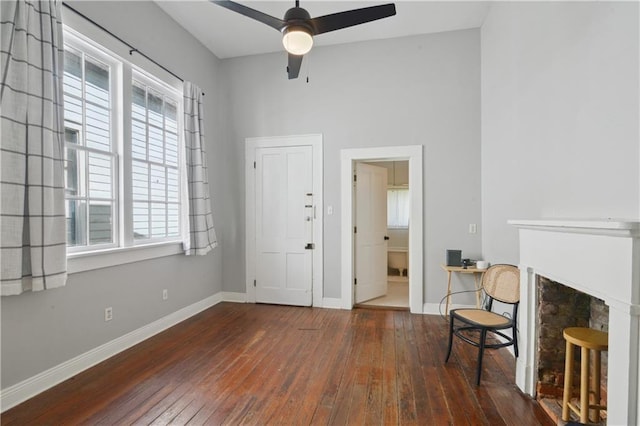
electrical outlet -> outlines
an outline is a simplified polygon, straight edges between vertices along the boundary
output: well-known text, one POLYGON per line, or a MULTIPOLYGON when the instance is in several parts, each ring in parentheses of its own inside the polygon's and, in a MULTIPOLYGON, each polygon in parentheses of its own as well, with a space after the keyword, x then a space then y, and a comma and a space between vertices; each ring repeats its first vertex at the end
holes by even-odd
POLYGON ((327 215, 332 215, 333 213, 333 206, 329 205, 327 208, 327 215))
POLYGON ((471 234, 476 234, 477 232, 477 225, 475 224, 469 224, 469 231, 467 231, 471 234))
POLYGON ((112 307, 106 307, 104 313, 104 318, 105 322, 107 321, 111 321, 113 318, 113 314, 112 307))
POLYGON ((168 291, 167 289, 163 289, 162 294, 162 298, 163 300, 167 300, 168 298, 168 291))

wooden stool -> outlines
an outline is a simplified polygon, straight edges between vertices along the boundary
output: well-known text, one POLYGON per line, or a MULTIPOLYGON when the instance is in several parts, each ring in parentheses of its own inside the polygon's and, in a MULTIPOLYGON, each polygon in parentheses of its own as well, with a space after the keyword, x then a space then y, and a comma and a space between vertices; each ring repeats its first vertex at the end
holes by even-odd
POLYGON ((574 411, 580 418, 580 423, 588 423, 591 416, 593 422, 599 422, 600 410, 607 407, 600 404, 601 351, 608 350, 608 333, 588 328, 578 327, 564 328, 563 335, 566 341, 566 352, 562 420, 570 421, 569 410, 574 411), (573 382, 574 354, 574 345, 581 347, 580 407, 570 402, 573 382), (594 373, 591 379, 591 392, 594 396, 594 404, 589 404, 589 374, 590 350, 594 351, 594 373))

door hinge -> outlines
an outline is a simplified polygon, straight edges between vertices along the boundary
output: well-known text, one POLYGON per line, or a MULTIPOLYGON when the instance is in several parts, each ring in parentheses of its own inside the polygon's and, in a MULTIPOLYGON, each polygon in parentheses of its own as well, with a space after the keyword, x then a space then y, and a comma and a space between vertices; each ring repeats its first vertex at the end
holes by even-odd
POLYGON ((357 233, 357 228, 358 227, 354 226, 354 234, 357 233))
POLYGON ((256 169, 256 161, 254 161, 253 164, 254 169, 256 169))
POLYGON ((357 278, 354 278, 354 285, 357 285, 357 278))
POLYGON ((354 179, 353 177, 354 182, 357 182, 357 176, 358 175, 354 174, 354 179))
POLYGON ((256 281, 254 278, 253 285, 255 288, 256 286, 256 281))

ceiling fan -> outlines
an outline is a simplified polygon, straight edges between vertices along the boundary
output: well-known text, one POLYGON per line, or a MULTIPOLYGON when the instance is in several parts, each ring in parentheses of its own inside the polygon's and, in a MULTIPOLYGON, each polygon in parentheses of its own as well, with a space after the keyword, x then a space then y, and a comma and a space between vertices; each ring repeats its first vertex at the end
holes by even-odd
POLYGON ((387 4, 356 9, 312 18, 308 12, 299 6, 299 1, 295 0, 295 6, 287 11, 283 19, 276 18, 264 13, 235 2, 227 0, 209 0, 213 3, 263 23, 277 30, 283 34, 283 44, 288 54, 288 63, 287 70, 289 79, 294 79, 298 77, 304 54, 309 52, 313 44, 313 36, 365 23, 396 15, 395 4, 387 4))

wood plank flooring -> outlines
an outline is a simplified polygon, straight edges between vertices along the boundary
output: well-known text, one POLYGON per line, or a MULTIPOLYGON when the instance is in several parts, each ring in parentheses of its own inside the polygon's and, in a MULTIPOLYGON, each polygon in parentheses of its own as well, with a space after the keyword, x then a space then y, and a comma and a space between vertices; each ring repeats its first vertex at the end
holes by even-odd
POLYGON ((457 340, 449 364, 443 365, 448 327, 440 316, 413 315, 408 312, 361 309, 349 311, 264 305, 221 303, 9 410, 1 416, 1 425, 216 425, 220 424, 275 425, 295 424, 342 425, 553 425, 537 403, 518 391, 514 384, 514 361, 506 349, 486 351, 482 386, 473 385, 476 349, 457 340))

